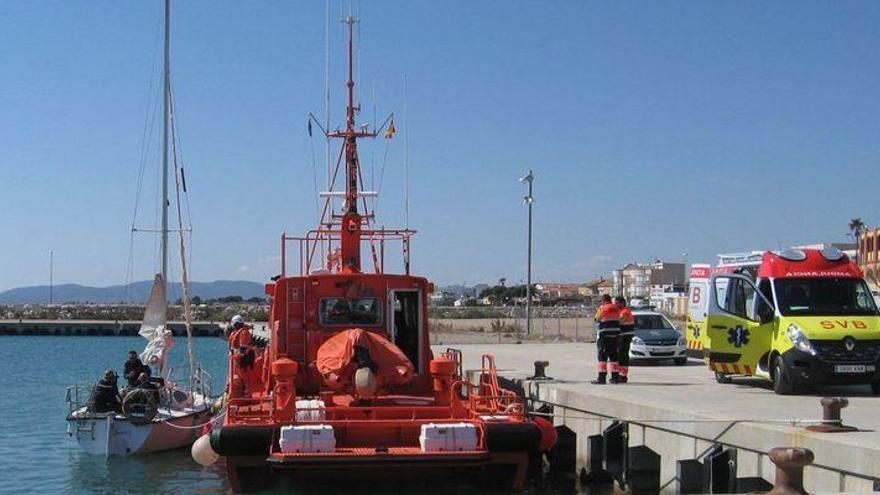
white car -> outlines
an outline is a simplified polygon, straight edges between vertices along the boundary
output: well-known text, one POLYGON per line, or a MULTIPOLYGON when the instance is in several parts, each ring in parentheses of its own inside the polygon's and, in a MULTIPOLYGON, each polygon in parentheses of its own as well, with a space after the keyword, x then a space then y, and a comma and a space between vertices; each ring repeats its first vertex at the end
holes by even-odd
POLYGON ((661 313, 652 311, 633 311, 635 323, 633 336, 629 354, 631 360, 673 360, 676 365, 685 365, 688 359, 687 354, 686 340, 684 334, 675 328, 666 316, 661 313))

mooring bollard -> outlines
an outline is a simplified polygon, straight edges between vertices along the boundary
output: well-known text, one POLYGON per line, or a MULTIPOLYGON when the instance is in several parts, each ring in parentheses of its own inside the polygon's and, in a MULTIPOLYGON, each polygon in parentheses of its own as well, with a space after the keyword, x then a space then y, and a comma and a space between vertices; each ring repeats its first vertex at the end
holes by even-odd
POLYGON ((546 377, 546 367, 549 366, 549 361, 543 360, 539 360, 534 362, 534 375, 528 378, 531 380, 552 380, 552 377, 546 377))
POLYGON ((839 432, 848 432, 857 431, 857 428, 849 426, 843 425, 841 417, 841 410, 848 406, 848 399, 840 397, 825 397, 820 400, 823 410, 823 419, 824 423, 819 425, 811 425, 806 428, 811 431, 828 433, 839 432))
POLYGON ((804 448, 774 448, 769 452, 769 456, 772 462, 776 465, 775 482, 773 489, 768 492, 769 495, 782 495, 807 494, 803 486, 803 475, 804 467, 812 463, 814 459, 814 455, 811 450, 804 448))

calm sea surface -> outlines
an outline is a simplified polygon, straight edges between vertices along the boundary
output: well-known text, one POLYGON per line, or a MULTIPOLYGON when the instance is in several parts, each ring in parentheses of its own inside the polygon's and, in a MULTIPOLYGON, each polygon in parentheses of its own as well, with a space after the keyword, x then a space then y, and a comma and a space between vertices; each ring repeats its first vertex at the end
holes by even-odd
MULTIPOLYGON (((141 337, 66 337, 2 336, 0 340, 0 486, 0 493, 77 493, 145 493, 226 493, 230 492, 222 463, 206 469, 193 462, 187 449, 140 457, 110 458, 89 455, 79 450, 74 440, 67 435, 65 418, 68 411, 65 396, 66 387, 78 383, 93 383, 109 367, 121 374, 128 350, 141 350, 145 342, 141 337)), ((339 486, 282 482, 271 489, 272 493, 427 493, 453 494, 485 492, 465 480, 445 479, 438 481, 419 480, 402 484, 384 482, 339 486)), ((227 342, 218 338, 195 338, 197 358, 214 379, 215 396, 223 391, 227 366, 227 342)), ((572 480, 554 480, 531 486, 524 494, 574 494, 572 480)), ((170 358, 171 366, 182 372, 173 376, 186 376, 185 339, 177 338, 170 358)))

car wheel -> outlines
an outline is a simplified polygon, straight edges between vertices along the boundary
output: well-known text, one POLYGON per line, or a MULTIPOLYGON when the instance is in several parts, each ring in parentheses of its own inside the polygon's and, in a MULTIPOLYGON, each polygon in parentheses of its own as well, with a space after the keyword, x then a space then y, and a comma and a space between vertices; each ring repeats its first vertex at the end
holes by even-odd
POLYGON ((674 361, 676 366, 683 366, 687 364, 688 360, 689 359, 685 357, 683 358, 676 358, 674 361))
POLYGON ((880 395, 880 381, 876 381, 871 383, 871 387, 872 393, 876 395, 880 395))
POLYGON ((715 378, 717 383, 724 384, 728 384, 732 383, 732 377, 726 374, 721 373, 719 372, 715 372, 715 378))
POLYGON ((783 395, 788 395, 795 392, 795 388, 792 384, 782 358, 777 356, 774 361, 772 377, 773 383, 773 389, 776 394, 783 395))

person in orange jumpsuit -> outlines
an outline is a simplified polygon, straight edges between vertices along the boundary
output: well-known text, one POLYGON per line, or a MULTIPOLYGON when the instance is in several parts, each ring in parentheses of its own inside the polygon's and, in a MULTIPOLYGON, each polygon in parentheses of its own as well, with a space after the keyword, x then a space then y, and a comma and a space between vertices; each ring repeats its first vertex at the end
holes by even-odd
POLYGON ((252 327, 248 325, 244 322, 244 318, 240 315, 235 315, 231 320, 230 325, 227 329, 229 345, 231 350, 237 349, 243 346, 248 346, 252 345, 252 327))
POLYGON ((619 309, 613 302, 609 294, 603 296, 603 301, 597 311, 595 319, 598 323, 597 341, 598 373, 597 379, 592 381, 593 384, 605 384, 609 369, 611 373, 610 383, 619 383, 618 352, 618 343, 620 331, 619 322, 619 309))
POLYGON ((255 353, 252 346, 253 342, 252 327, 246 324, 241 315, 235 315, 231 320, 228 336, 230 351, 243 370, 253 367, 255 353))
POLYGON ((618 345, 619 379, 620 383, 627 383, 628 379, 629 359, 630 348, 633 336, 635 320, 632 311, 627 305, 626 299, 620 295, 615 298, 615 303, 618 307, 619 313, 620 335, 618 345))

